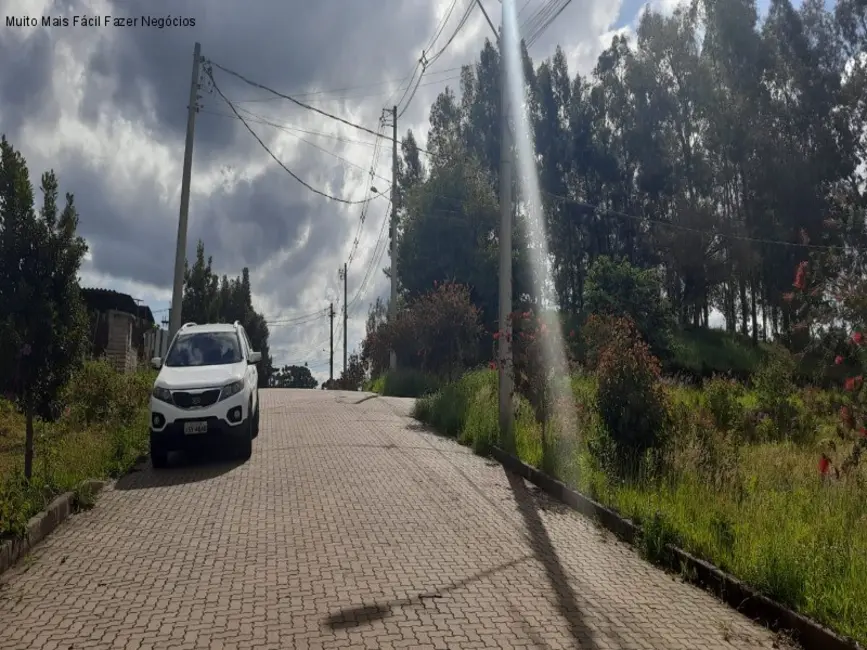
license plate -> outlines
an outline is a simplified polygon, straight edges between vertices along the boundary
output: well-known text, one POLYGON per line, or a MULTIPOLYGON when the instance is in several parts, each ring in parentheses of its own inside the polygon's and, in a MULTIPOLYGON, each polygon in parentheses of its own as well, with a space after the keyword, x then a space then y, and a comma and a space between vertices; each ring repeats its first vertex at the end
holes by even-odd
POLYGON ((200 422, 188 422, 184 423, 184 433, 188 435, 206 433, 208 429, 208 424, 205 420, 200 422))

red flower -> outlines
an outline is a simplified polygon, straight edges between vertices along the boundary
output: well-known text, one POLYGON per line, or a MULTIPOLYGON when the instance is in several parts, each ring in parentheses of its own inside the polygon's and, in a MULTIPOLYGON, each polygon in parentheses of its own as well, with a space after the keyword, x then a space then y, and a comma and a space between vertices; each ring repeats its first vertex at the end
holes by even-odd
POLYGON ((859 430, 859 433, 862 438, 867 438, 867 428, 863 427, 862 426, 859 430))
POLYGON ((493 334, 493 339, 498 341, 501 336, 501 332, 498 331, 493 334))
POLYGON ((838 354, 835 358, 834 363, 837 365, 841 365, 843 362, 843 357, 839 355, 838 354))
POLYGON ((489 367, 491 370, 495 370, 497 369, 497 365, 496 361, 493 361, 489 362, 489 367))
POLYGON ((856 390, 860 387, 863 382, 863 376, 858 376, 856 377, 850 377, 845 380, 845 390, 850 391, 856 390))
POLYGON ((863 341, 863 334, 860 332, 855 332, 852 336, 852 341, 857 345, 861 345, 863 341))
POLYGON ((823 476, 828 474, 830 467, 830 459, 823 453, 819 463, 819 471, 823 476))
POLYGON ((522 314, 522 318, 527 319, 531 318, 531 312, 527 311, 522 314))

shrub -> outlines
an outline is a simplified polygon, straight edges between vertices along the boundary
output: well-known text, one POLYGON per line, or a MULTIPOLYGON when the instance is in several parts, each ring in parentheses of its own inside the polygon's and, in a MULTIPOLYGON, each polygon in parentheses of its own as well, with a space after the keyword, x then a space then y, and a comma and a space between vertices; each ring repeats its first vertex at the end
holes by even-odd
POLYGON ((753 378, 753 382, 759 409, 769 417, 773 427, 765 424, 766 430, 774 438, 789 437, 798 411, 792 401, 796 390, 794 379, 796 364, 791 354, 783 348, 776 347, 770 351, 753 378))
POLYGON ((674 322, 667 302, 664 297, 660 280, 652 270, 634 267, 625 259, 619 261, 603 256, 596 259, 588 272, 584 296, 584 308, 590 313, 629 318, 657 355, 664 353, 668 349, 670 336, 674 322))
POLYGON ((153 379, 152 373, 119 373, 104 359, 86 361, 81 368, 73 374, 62 394, 63 402, 69 406, 72 417, 82 424, 87 425, 97 422, 128 422, 133 418, 138 410, 147 405, 153 379))
POLYGON ((740 401, 744 393, 743 386, 734 380, 720 377, 716 377, 704 383, 704 393, 708 408, 712 416, 716 428, 722 431, 728 431, 737 427, 741 423, 743 411, 740 401))
POLYGON ((395 371, 386 373, 382 378, 382 383, 378 386, 382 390, 374 391, 386 396, 401 397, 420 397, 433 392, 439 387, 436 378, 416 369, 408 368, 400 368, 395 371))
POLYGON ((650 354, 647 344, 642 341, 635 326, 625 318, 612 323, 609 342, 600 355, 598 369, 598 384, 597 407, 608 432, 616 446, 618 458, 621 462, 630 457, 643 457, 647 451, 658 447, 661 441, 666 412, 664 395, 660 381, 660 369, 658 360, 650 354))

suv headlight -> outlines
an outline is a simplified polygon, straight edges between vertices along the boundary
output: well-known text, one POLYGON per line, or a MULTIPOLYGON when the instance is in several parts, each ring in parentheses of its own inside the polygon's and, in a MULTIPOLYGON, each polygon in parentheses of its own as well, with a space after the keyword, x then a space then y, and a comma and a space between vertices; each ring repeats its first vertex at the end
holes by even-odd
POLYGON ((158 400, 171 404, 172 402, 172 395, 171 391, 163 387, 155 386, 152 392, 152 396, 158 400))
POLYGON ((223 387, 219 399, 223 400, 237 394, 243 390, 244 385, 244 381, 235 381, 223 387))

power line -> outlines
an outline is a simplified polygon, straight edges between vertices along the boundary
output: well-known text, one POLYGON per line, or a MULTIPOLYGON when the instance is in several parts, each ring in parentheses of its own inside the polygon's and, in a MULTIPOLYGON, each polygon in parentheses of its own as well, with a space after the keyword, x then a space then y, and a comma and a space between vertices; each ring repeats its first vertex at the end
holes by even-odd
MULTIPOLYGON (((408 109, 411 102, 415 96, 429 65, 435 63, 451 44, 463 28, 468 20, 475 6, 474 0, 468 0, 468 5, 456 28, 444 46, 430 58, 428 60, 424 52, 420 61, 422 65, 421 73, 417 82, 405 104, 396 117, 400 119, 408 109)), ((457 0, 455 0, 451 6, 448 16, 457 4, 457 0)), ((442 34, 442 27, 439 33, 442 34)))
MULTIPOLYGON (((326 133, 277 123, 260 116, 255 116, 256 114, 239 107, 239 110, 242 110, 249 115, 248 121, 272 127, 291 133, 299 133, 332 139, 341 142, 348 144, 358 144, 373 147, 378 147, 380 142, 374 142, 343 137, 339 135, 326 133)), ((221 117, 237 120, 237 116, 232 113, 227 113, 211 110, 204 108, 200 108, 199 112, 221 117)))
POLYGON ((378 266, 386 248, 384 244, 385 240, 386 227, 389 222, 389 216, 390 204, 385 213, 377 240, 371 258, 371 262, 368 266, 364 276, 353 298, 348 302, 347 311, 363 295, 374 268, 378 266))
MULTIPOLYGON (((367 210, 370 204, 368 203, 363 205, 359 220, 358 226, 351 250, 347 260, 347 268, 350 266, 358 247, 362 230, 367 214, 367 210)), ((371 181, 374 176, 381 178, 374 171, 379 163, 379 156, 382 150, 378 145, 374 150, 370 170, 371 181)), ((384 127, 384 122, 380 121, 380 129, 384 127)), ((381 144, 381 140, 377 140, 377 144, 381 144)))
POLYGON ((349 205, 356 205, 371 200, 368 196, 361 200, 350 200, 336 197, 315 188, 298 176, 283 163, 270 149, 240 114, 233 104, 223 93, 213 78, 211 70, 206 68, 206 73, 211 80, 213 87, 223 100, 256 140, 278 165, 298 182, 306 188, 316 194, 328 199, 341 203, 349 205))
POLYGON ((262 84, 257 83, 238 73, 222 66, 215 62, 208 60, 208 63, 228 74, 229 74, 252 86, 259 88, 276 96, 287 100, 301 107, 365 132, 378 138, 387 137, 369 128, 359 125, 339 116, 334 115, 323 110, 300 101, 291 96, 281 93, 262 84))
POLYGON ((541 35, 562 13, 570 4, 571 0, 552 0, 550 9, 546 18, 540 20, 539 24, 534 28, 534 32, 530 36, 526 37, 526 47, 529 48, 536 42, 541 35), (556 6, 559 1, 559 7, 556 6))
MULTIPOLYGON (((255 118, 261 124, 268 125, 285 131, 302 142, 323 152, 339 160, 345 164, 369 173, 368 169, 343 157, 336 153, 318 145, 292 132, 288 129, 279 124, 274 123, 264 118, 242 108, 238 109, 255 118)), ((389 184, 387 189, 390 189, 390 180, 377 174, 371 174, 375 177, 389 184)), ((212 114, 224 116, 235 119, 234 115, 225 114, 212 111, 206 111, 212 114)))
MULTIPOLYGON (((292 93, 292 96, 298 99, 305 99, 309 101, 316 101, 320 96, 349 92, 347 91, 363 90, 386 85, 407 83, 411 78, 410 74, 405 77, 366 84, 326 90, 292 93)), ((236 104, 255 103, 273 101, 279 98, 273 97, 265 98, 254 98, 243 100, 236 100, 236 104)), ((459 71, 461 66, 448 68, 428 73, 436 75, 459 71)), ((359 98, 354 96, 345 96, 343 97, 324 97, 317 101, 331 100, 350 99, 359 98)), ((365 97, 384 96, 389 93, 386 91, 371 95, 364 95, 359 97, 365 97)), ((390 95, 394 95, 395 91, 391 91, 390 95)), ((404 89, 399 87, 397 91, 404 89)))

